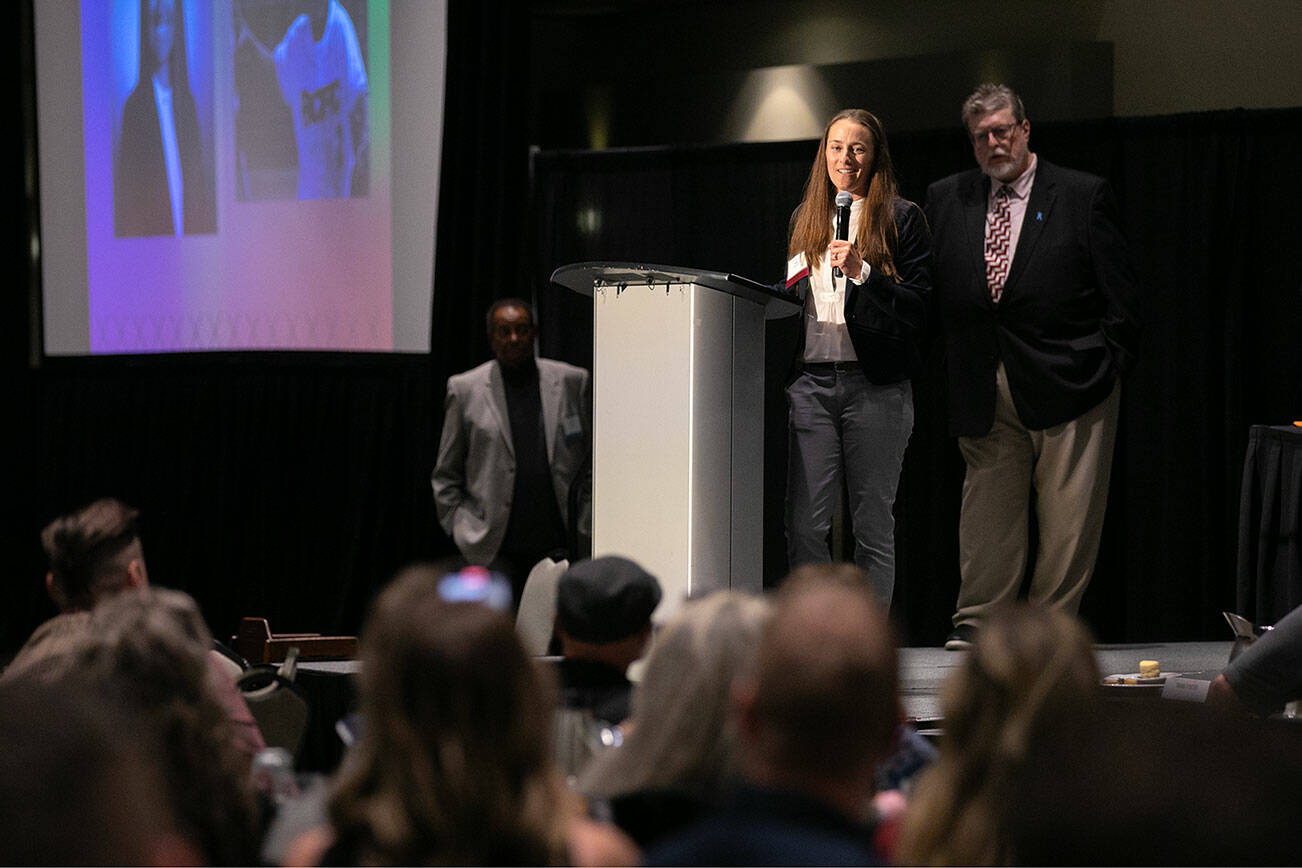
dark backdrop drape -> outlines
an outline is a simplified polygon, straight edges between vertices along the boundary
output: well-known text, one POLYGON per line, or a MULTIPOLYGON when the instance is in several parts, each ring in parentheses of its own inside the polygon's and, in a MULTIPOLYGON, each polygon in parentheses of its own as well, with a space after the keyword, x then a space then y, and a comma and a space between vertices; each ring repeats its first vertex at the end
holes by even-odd
MULTIPOLYGON (((1301 223, 1302 173, 1292 155, 1302 137, 1302 111, 1289 110, 1034 125, 1031 146, 1046 159, 1107 176, 1116 188, 1144 292, 1145 335, 1140 364, 1123 388, 1123 412, 1102 554, 1082 611, 1104 640, 1185 639, 1223 634, 1219 611, 1233 607, 1238 492, 1248 425, 1302 417, 1302 300, 1294 259, 1301 223)), ((583 260, 632 260, 737 272, 768 283, 782 278, 787 217, 799 198, 817 143, 797 142, 698 148, 539 154, 535 162, 538 284, 556 265, 583 260)), ((915 383, 916 421, 897 501, 897 580, 895 616, 912 643, 937 643, 947 632, 958 583, 956 524, 963 465, 945 427, 939 344, 933 346, 927 375, 915 383)), ((782 492, 785 469, 785 407, 780 384, 791 335, 770 325, 766 432, 766 582, 773 583, 783 570, 782 492)), ((921 202, 929 181, 973 165, 969 145, 956 131, 894 135, 890 144, 905 196, 921 202)), ((565 321, 563 345, 572 360, 590 363, 591 329, 587 300, 554 286, 544 293, 543 318, 565 321)))
POLYGON ((438 242, 435 255, 436 293, 433 301, 431 356, 441 385, 449 374, 462 371, 489 358, 484 313, 494 298, 530 295, 525 253, 528 243, 529 146, 527 121, 528 18, 512 3, 501 0, 470 2, 449 0, 447 74, 440 190, 438 242))

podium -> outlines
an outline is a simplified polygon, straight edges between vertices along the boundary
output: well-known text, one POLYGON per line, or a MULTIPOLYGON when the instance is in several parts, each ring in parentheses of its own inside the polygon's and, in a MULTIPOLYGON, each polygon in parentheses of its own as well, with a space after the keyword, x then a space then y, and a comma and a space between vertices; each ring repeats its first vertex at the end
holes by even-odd
POLYGON ((764 319, 796 314, 798 303, 769 287, 735 275, 677 267, 627 263, 591 262, 562 266, 550 280, 594 299, 592 538, 594 556, 619 553, 638 562, 660 579, 665 595, 656 619, 663 620, 688 598, 727 588, 757 592, 762 590, 764 319))

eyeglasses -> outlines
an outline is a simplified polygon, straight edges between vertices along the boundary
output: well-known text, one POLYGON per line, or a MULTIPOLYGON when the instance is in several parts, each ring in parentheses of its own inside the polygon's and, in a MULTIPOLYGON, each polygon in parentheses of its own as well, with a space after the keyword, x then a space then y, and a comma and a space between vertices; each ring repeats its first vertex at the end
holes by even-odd
POLYGON ((1015 130, 1019 129, 1021 125, 1020 123, 990 126, 983 130, 979 129, 972 132, 971 137, 974 143, 979 144, 983 144, 987 142, 990 136, 993 136, 997 142, 1005 142, 1010 140, 1015 130))

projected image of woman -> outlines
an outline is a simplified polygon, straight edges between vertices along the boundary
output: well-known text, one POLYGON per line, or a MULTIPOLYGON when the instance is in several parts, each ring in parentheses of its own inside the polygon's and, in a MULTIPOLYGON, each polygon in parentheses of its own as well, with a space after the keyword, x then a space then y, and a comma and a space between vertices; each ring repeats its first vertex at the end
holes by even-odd
POLYGON ((868 573, 882 602, 889 607, 894 587, 894 524, 892 512, 904 453, 913 425, 911 378, 921 372, 920 341, 925 324, 925 299, 929 291, 929 235, 921 209, 899 196, 883 125, 872 113, 859 109, 846 109, 828 120, 807 181, 804 196, 791 219, 787 288, 802 300, 804 316, 787 388, 790 433, 786 526, 790 567, 833 559, 828 540, 833 514, 846 488, 854 540, 854 562, 868 573), (846 233, 836 232, 837 219, 844 219, 846 233))
POLYGON ((189 82, 186 58, 183 0, 140 0, 139 70, 136 85, 126 101, 122 118, 120 144, 114 172, 114 223, 116 236, 184 235, 216 232, 215 210, 210 185, 205 175, 197 113, 189 82))

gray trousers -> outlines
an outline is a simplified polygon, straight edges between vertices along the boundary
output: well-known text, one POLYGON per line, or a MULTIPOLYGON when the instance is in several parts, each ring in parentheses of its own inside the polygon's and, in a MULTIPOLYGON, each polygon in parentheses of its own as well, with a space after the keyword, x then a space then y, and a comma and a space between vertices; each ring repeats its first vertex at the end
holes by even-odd
POLYGON ((904 453, 914 422, 911 384, 907 381, 884 386, 872 385, 856 365, 847 365, 848 370, 807 369, 786 389, 789 407, 789 457, 786 505, 786 529, 790 566, 831 561, 828 536, 844 482, 848 493, 855 545, 854 562, 867 572, 882 603, 889 607, 894 585, 894 525, 893 510, 904 453))

